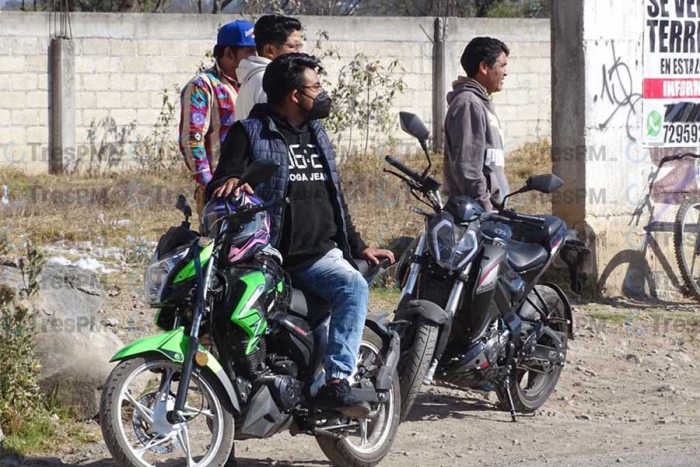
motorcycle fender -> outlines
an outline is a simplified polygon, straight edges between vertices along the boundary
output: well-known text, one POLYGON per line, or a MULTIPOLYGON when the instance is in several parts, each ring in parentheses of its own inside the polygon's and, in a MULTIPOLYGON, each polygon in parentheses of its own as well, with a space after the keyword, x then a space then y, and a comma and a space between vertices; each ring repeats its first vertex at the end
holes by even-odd
POLYGON ((568 339, 573 340, 575 339, 574 326, 574 321, 571 303, 566 295, 563 291, 558 285, 551 283, 544 283, 540 285, 542 285, 550 288, 555 291, 564 304, 565 306, 565 310, 566 318, 569 322, 567 335, 568 339))
MULTIPOLYGON (((180 327, 162 334, 143 338, 132 343, 124 347, 111 358, 110 362, 115 362, 129 359, 138 356, 150 353, 159 353, 176 363, 183 363, 187 347, 188 336, 184 332, 185 327, 180 327)), ((208 360, 206 367, 201 368, 202 371, 208 371, 215 376, 220 383, 227 394, 232 407, 237 414, 241 413, 239 401, 235 391, 221 364, 215 358, 207 349, 200 345, 199 350, 207 354, 208 360)))
POLYGON ((404 303, 401 303, 395 313, 396 320, 405 320, 412 321, 417 317, 422 317, 438 325, 442 325, 446 323, 448 319, 448 315, 446 311, 436 304, 425 300, 409 300, 404 303))
POLYGON ((400 339, 397 332, 387 328, 389 313, 384 313, 377 315, 368 315, 365 321, 365 325, 382 338, 386 348, 381 351, 386 351, 385 356, 385 363, 380 369, 377 376, 376 389, 380 391, 387 391, 391 388, 392 382, 392 378, 397 367, 400 354, 400 339))

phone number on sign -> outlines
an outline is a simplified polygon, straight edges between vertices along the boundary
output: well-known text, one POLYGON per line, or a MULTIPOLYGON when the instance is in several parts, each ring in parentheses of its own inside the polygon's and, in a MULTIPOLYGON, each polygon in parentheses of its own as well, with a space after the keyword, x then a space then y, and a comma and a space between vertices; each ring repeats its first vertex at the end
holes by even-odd
POLYGON ((700 142, 700 123, 678 123, 676 124, 668 124, 664 125, 664 143, 675 143, 694 144, 700 142))

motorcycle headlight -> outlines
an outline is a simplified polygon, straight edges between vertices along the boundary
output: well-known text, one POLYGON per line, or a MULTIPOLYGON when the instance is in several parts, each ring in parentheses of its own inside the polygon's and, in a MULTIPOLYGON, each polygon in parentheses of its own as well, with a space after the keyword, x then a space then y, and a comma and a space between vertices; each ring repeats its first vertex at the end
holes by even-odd
POLYGON ((450 219, 444 218, 438 221, 430 232, 430 247, 437 264, 446 269, 451 270, 457 270, 465 267, 477 251, 478 242, 475 230, 466 226, 457 225, 450 219))
POLYGON ((163 293, 172 273, 176 268, 187 256, 189 252, 189 247, 183 250, 170 255, 158 260, 155 254, 151 262, 147 267, 144 275, 145 293, 148 304, 152 307, 157 307, 163 305, 163 293))

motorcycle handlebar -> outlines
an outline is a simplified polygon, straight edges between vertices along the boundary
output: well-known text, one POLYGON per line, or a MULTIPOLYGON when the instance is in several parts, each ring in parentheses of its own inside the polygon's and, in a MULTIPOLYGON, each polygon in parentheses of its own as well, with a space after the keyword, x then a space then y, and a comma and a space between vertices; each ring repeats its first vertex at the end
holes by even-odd
POLYGON ((394 158, 390 156, 386 156, 385 161, 397 169, 404 174, 413 179, 420 182, 421 178, 420 174, 412 170, 399 161, 394 158))
POLYGON ((502 213, 494 214, 488 213, 486 220, 495 220, 507 223, 513 223, 511 222, 527 224, 539 227, 545 224, 545 219, 539 217, 519 214, 512 211, 503 211, 502 213))

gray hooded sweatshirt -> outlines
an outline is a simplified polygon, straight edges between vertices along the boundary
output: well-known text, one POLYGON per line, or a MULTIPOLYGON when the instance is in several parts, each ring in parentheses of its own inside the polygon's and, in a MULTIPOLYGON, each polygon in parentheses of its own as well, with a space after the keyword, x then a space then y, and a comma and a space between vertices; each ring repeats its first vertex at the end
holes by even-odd
POLYGON ((238 80, 241 85, 236 99, 234 111, 235 121, 247 119, 254 105, 267 102, 267 96, 263 89, 262 84, 264 73, 271 60, 267 58, 258 56, 252 56, 241 61, 236 71, 238 80))
POLYGON ((467 195, 479 202, 485 210, 493 210, 496 204, 500 204, 508 193, 509 189, 504 167, 503 133, 493 105, 488 96, 484 87, 471 78, 461 77, 453 83, 453 90, 447 94, 448 109, 445 122, 444 187, 447 195, 467 195))

